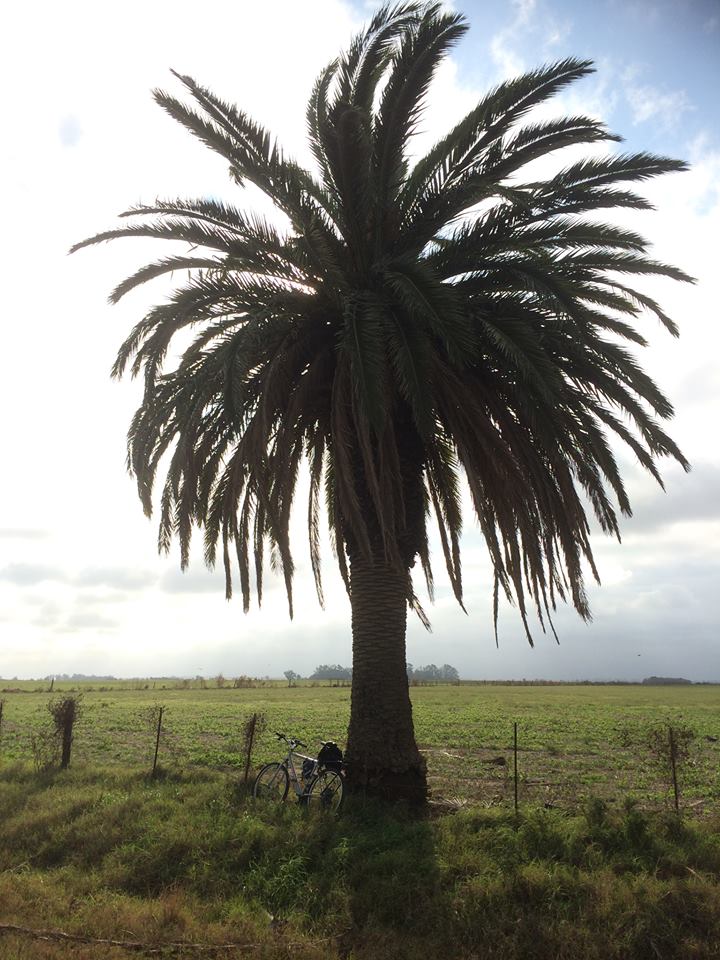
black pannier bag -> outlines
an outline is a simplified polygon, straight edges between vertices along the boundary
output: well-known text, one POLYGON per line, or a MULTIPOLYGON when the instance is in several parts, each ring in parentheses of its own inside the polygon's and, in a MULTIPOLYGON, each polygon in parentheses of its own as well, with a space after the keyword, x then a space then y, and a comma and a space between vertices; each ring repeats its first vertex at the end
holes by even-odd
POLYGON ((304 759, 302 765, 302 779, 307 781, 312 777, 315 769, 315 762, 311 759, 304 759))
POLYGON ((318 755, 318 760, 319 764, 329 770, 340 772, 342 766, 343 756, 342 751, 335 742, 328 741, 322 747, 318 755))

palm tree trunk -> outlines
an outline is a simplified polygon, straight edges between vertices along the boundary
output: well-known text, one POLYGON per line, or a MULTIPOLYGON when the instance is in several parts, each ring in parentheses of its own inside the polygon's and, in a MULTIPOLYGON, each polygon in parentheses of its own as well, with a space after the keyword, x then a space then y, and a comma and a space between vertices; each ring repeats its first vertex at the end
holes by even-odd
POLYGON ((354 790, 392 800, 403 800, 415 805, 424 804, 427 794, 426 767, 415 742, 406 668, 406 649, 405 644, 407 613, 406 579, 381 561, 373 563, 356 555, 351 559, 350 572, 353 645, 353 673, 347 755, 349 784, 354 790))

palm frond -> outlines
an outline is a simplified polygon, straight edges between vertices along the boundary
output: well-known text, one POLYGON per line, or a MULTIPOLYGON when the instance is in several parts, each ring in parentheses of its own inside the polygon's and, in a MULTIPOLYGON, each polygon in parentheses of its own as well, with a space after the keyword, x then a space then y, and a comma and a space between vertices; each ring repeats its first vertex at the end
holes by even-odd
POLYGON ((307 514, 310 563, 320 604, 324 602, 320 552, 323 503, 338 569, 352 600, 351 564, 360 557, 391 570, 412 609, 430 626, 409 578, 418 557, 432 598, 434 582, 429 542, 433 517, 453 593, 462 607, 462 483, 466 483, 494 572, 493 613, 496 635, 501 594, 515 604, 530 644, 532 615, 554 634, 552 615, 559 602, 571 602, 582 618, 590 619, 583 569, 595 576, 588 512, 613 537, 632 508, 614 452, 614 440, 622 442, 660 485, 659 460, 669 456, 688 470, 687 460, 663 428, 673 407, 627 347, 647 344, 638 322, 649 311, 675 336, 678 327, 653 298, 633 284, 650 275, 691 283, 686 271, 651 258, 644 237, 597 214, 616 208, 643 210, 651 206, 636 189, 650 178, 687 169, 685 163, 645 152, 587 157, 540 181, 527 165, 569 147, 619 140, 591 116, 539 119, 531 111, 593 70, 589 61, 569 57, 500 84, 408 171, 409 150, 435 70, 466 30, 465 19, 430 1, 383 5, 348 47, 320 73, 311 94, 305 118, 318 178, 293 161, 264 126, 186 75, 175 74, 192 106, 161 90, 154 93, 159 105, 227 163, 235 185, 254 184, 284 217, 283 226, 215 198, 163 199, 122 212, 120 225, 75 244, 74 250, 127 236, 179 242, 188 248, 146 264, 114 288, 112 302, 155 278, 181 273, 171 295, 141 317, 120 347, 112 374, 144 375, 144 395, 128 431, 127 463, 146 514, 158 509, 158 547, 166 552, 177 539, 183 568, 189 561, 194 530, 202 529, 205 563, 223 562, 228 598, 238 577, 244 610, 250 608, 252 579, 260 603, 266 563, 282 575, 292 616, 291 514, 303 459, 310 469, 307 514))

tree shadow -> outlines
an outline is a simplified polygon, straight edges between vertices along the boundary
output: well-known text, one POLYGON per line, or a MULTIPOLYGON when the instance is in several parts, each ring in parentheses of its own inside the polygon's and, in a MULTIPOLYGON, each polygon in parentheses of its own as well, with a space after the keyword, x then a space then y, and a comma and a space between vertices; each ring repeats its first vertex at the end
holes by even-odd
POLYGON ((348 890, 351 927, 339 940, 340 957, 356 956, 415 957, 422 941, 424 954, 429 944, 451 921, 449 900, 442 888, 432 823, 428 819, 413 815, 403 808, 393 808, 353 798, 346 815, 348 819, 346 834, 348 844, 345 876, 348 890))
POLYGON ((0 790, 3 798, 2 802, 3 806, 2 815, 5 820, 19 812, 27 805, 29 799, 35 795, 44 793, 55 784, 57 780, 63 777, 63 773, 56 767, 49 767, 37 770, 26 763, 18 761, 4 765, 0 773, 0 790))

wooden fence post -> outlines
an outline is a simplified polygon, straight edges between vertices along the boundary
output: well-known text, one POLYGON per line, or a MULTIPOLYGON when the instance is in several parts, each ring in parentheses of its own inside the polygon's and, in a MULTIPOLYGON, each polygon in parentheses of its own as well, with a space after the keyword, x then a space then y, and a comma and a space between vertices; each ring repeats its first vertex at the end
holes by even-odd
POLYGON ((247 784, 252 758, 253 747, 256 739, 261 736, 266 726, 267 719, 265 714, 255 712, 245 723, 243 727, 243 748, 245 752, 245 764, 244 783, 247 784))
POLYGON ((518 758, 517 754, 518 750, 518 726, 517 722, 514 722, 514 744, 513 748, 514 752, 514 806, 515 814, 518 814, 518 758))
POLYGON ((252 751, 255 735, 255 731, 257 723, 257 713, 254 713, 246 725, 245 735, 246 758, 244 776, 244 782, 247 783, 251 761, 252 751))
POLYGON ((68 769, 70 763, 75 723, 80 713, 82 694, 75 696, 69 695, 60 697, 54 701, 50 701, 47 705, 53 720, 55 735, 60 741, 61 747, 61 756, 60 769, 68 769))
POLYGON ((161 705, 158 709, 158 715, 156 740, 151 778, 156 778, 157 763, 161 733, 163 712, 164 708, 161 705))
POLYGON ((677 753, 674 732, 671 724, 668 728, 669 738, 669 754, 674 793, 674 801, 676 813, 679 814, 679 789, 677 776, 676 761, 677 753))

